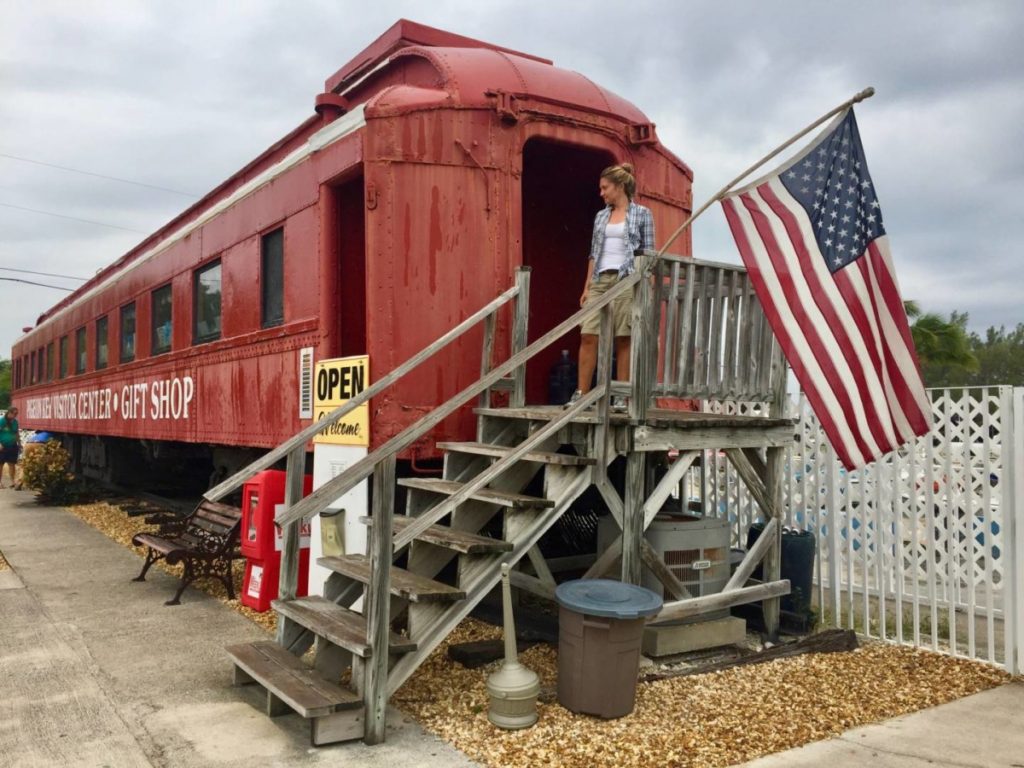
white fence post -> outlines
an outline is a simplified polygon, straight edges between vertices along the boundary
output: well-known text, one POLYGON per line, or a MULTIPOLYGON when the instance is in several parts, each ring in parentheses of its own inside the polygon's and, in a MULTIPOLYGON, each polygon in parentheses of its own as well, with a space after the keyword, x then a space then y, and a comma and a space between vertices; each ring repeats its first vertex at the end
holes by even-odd
POLYGON ((1002 490, 1005 507, 1004 519, 1007 547, 1009 557, 1004 566, 1004 618, 1005 664, 1007 671, 1019 675, 1024 669, 1024 586, 1021 582, 1024 577, 1024 482, 1024 387, 1011 388, 1005 387, 1001 397, 1002 425, 1004 430, 1003 457, 1003 470, 1006 482, 1002 490))

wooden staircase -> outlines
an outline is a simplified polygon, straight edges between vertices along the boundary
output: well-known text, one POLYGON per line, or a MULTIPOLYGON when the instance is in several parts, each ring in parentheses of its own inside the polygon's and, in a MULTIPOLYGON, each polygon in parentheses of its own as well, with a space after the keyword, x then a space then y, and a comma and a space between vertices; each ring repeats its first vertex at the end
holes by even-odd
MULTIPOLYGON (((389 697, 499 581, 501 563, 517 561, 526 554, 590 484, 594 458, 546 450, 527 451, 500 480, 469 493, 466 501, 451 512, 450 525, 433 524, 417 534, 405 550, 394 554, 404 567, 390 563, 388 583, 390 624, 386 688, 389 697), (544 496, 529 496, 521 491, 539 473, 543 473, 544 496), (501 517, 501 539, 480 532, 496 515, 501 517), (456 560, 454 583, 444 583, 440 574, 452 560, 456 560)), ((364 615, 352 609, 360 599, 367 606, 374 578, 372 558, 360 553, 318 558, 318 564, 332 571, 324 595, 275 600, 272 605, 290 643, 283 645, 261 641, 230 646, 227 650, 235 665, 235 684, 259 683, 266 691, 268 716, 294 712, 310 720, 313 745, 363 737, 366 666, 374 654, 364 615), (313 648, 312 666, 304 665, 298 656, 313 648), (349 670, 349 689, 338 684, 349 670)), ((467 481, 511 454, 513 447, 496 442, 441 443, 446 454, 443 479, 400 478, 396 484, 407 489, 407 514, 392 517, 392 534, 399 537, 419 515, 467 488, 467 481)), ((525 419, 502 425, 500 435, 508 436, 528 432, 532 423, 525 419)))
POLYGON ((777 526, 781 447, 792 438, 791 423, 777 417, 785 386, 785 367, 742 268, 649 253, 638 260, 639 269, 601 297, 528 345, 529 269, 518 270, 516 285, 342 406, 205 494, 213 502, 236 490, 253 475, 287 458, 286 501, 275 520, 284 531, 276 640, 228 646, 237 683, 262 685, 269 717, 294 712, 310 721, 313 745, 361 738, 371 745, 384 740, 387 700, 500 580, 501 565, 528 558, 536 575, 514 570, 514 585, 551 598, 555 583, 536 544, 589 486, 597 487, 622 534, 599 556, 585 577, 603 576, 621 560, 621 579, 639 584, 642 568, 649 568, 673 598, 660 617, 682 618, 741 602, 764 600, 767 626, 778 620, 778 596, 789 591, 778 575, 782 526, 777 526), (692 597, 645 541, 644 532, 671 491, 705 448, 724 449, 770 520, 755 551, 744 561, 720 598, 692 597), (301 496, 307 441, 374 397, 425 360, 482 322, 484 329, 480 378, 306 497, 301 496), (299 525, 369 477, 372 485, 368 551, 318 560, 331 573, 322 596, 297 597, 299 525), (525 407, 525 363, 592 315, 600 315, 596 387, 570 407, 525 407), (396 456, 475 398, 478 422, 476 441, 439 443, 445 457, 443 478, 396 477, 396 456), (633 291, 634 334, 630 383, 612 382, 612 301, 633 291), (655 397, 728 399, 770 403, 775 419, 655 410, 655 397), (508 360, 493 365, 498 311, 514 301, 508 360), (626 458, 623 493, 611 485, 606 468, 616 457, 626 458), (666 475, 655 483, 655 460, 671 451, 680 455, 666 475), (759 557, 765 557, 765 583, 745 586, 759 557), (612 394, 629 395, 628 414, 611 413, 612 394), (396 486, 406 489, 405 515, 395 515, 396 486), (494 408, 491 394, 507 392, 508 405, 494 408))

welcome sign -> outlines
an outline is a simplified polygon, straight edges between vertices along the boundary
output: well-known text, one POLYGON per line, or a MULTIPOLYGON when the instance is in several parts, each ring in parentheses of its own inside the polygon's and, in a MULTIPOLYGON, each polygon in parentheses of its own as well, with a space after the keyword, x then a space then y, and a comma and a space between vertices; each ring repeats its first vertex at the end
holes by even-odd
MULTIPOLYGON (((354 356, 320 361, 316 363, 314 377, 314 419, 318 421, 363 392, 369 384, 369 356, 354 356)), ((342 419, 314 437, 313 442, 319 444, 350 445, 368 447, 370 439, 369 424, 369 403, 364 403, 342 419)))

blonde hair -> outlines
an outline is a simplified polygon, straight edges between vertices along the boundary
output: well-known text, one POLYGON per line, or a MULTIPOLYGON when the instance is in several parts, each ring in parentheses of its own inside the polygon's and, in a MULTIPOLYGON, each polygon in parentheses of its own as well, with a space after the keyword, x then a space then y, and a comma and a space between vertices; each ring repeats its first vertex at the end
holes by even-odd
POLYGON ((608 180, 617 185, 622 186, 629 200, 632 200, 636 191, 636 180, 634 174, 634 169, 632 165, 628 163, 622 163, 605 168, 601 173, 600 177, 608 180))

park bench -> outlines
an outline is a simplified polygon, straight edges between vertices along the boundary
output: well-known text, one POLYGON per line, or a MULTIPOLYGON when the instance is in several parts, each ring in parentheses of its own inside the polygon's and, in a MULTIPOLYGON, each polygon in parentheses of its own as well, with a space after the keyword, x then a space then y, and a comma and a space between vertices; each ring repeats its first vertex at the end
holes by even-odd
POLYGON ((177 605, 185 588, 198 578, 213 577, 222 580, 230 600, 235 598, 231 566, 232 560, 240 558, 239 545, 239 533, 241 522, 241 509, 203 499, 192 513, 183 518, 165 517, 157 521, 159 528, 156 533, 142 532, 135 534, 132 540, 133 545, 147 547, 146 559, 141 572, 133 581, 145 581, 146 573, 153 564, 162 559, 171 565, 183 563, 183 572, 179 586, 174 596, 166 605, 177 605))

